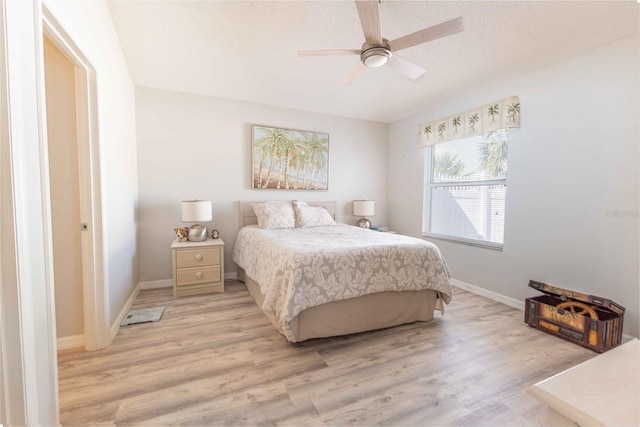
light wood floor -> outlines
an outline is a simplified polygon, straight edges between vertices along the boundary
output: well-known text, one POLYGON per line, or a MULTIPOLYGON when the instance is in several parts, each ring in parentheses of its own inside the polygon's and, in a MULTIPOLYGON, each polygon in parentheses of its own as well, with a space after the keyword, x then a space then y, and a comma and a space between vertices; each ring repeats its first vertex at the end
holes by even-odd
POLYGON ((226 293, 174 299, 170 289, 140 291, 134 308, 165 306, 161 322, 123 326, 110 347, 101 351, 59 354, 59 372, 61 420, 64 425, 191 425, 195 426, 276 425, 451 425, 524 426, 541 425, 545 418, 544 407, 525 392, 529 386, 597 354, 524 325, 522 312, 458 289, 443 318, 438 312, 433 322, 411 324, 379 331, 291 344, 277 333, 255 304, 242 283, 226 283, 226 293))

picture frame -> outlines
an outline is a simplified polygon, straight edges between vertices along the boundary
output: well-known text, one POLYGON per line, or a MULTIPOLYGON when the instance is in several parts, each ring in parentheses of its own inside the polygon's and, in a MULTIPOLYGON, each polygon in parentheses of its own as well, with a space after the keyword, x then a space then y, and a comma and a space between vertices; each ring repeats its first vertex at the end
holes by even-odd
POLYGON ((290 129, 253 124, 252 129, 251 152, 252 189, 288 190, 309 191, 327 191, 329 174, 329 133, 290 129))

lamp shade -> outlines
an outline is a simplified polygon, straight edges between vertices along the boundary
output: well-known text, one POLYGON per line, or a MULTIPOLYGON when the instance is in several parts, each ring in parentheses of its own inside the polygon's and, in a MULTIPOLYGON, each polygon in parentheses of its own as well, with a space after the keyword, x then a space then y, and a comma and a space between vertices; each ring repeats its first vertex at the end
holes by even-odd
POLYGON ((212 220, 212 205, 211 201, 194 200, 192 201, 182 201, 182 222, 203 222, 212 220))
POLYGON ((360 216, 365 217, 370 216, 374 216, 375 212, 375 201, 371 200, 353 200, 353 216, 360 216))

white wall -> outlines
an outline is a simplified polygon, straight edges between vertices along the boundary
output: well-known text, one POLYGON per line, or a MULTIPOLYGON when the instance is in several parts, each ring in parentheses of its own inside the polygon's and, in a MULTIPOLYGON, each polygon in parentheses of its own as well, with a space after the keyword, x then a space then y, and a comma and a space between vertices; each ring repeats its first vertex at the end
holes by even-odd
POLYGON ((230 255, 239 226, 239 201, 256 201, 276 199, 334 200, 338 202, 337 221, 355 223, 356 219, 351 214, 351 201, 355 198, 370 198, 376 200, 376 213, 373 223, 386 224, 388 125, 378 123, 296 111, 256 104, 137 87, 136 94, 138 149, 140 281, 170 280, 172 273, 169 247, 174 237, 172 228, 184 225, 180 221, 180 201, 195 198, 213 201, 213 221, 207 224, 209 229, 217 228, 225 242, 225 273, 237 271, 230 255), (329 134, 329 191, 251 190, 251 124, 258 124, 304 130, 325 132, 329 134))
POLYGON ((84 1, 45 0, 46 5, 68 33, 96 70, 98 92, 97 96, 99 120, 103 221, 105 269, 105 284, 108 294, 108 315, 111 323, 115 322, 137 283, 137 241, 136 237, 137 175, 134 85, 123 55, 106 2, 100 1, 84 1))
POLYGON ((389 206, 404 206, 389 211, 390 225, 400 232, 416 236, 421 235, 424 164, 424 150, 416 149, 418 125, 512 95, 520 96, 522 112, 522 127, 510 133, 508 182, 504 250, 496 251, 434 240, 442 250, 450 266, 453 278, 521 301, 537 293, 526 286, 531 279, 612 299, 626 307, 624 332, 638 337, 639 271, 639 169, 638 122, 639 66, 637 37, 630 37, 509 81, 484 84, 478 88, 454 94, 436 105, 426 107, 423 112, 391 125, 390 134, 389 187, 389 206))

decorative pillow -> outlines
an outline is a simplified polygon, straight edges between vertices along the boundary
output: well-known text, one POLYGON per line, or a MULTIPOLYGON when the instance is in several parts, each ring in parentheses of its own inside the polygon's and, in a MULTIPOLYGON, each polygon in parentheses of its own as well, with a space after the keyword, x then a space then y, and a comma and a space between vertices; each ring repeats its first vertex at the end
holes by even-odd
POLYGON ((296 218, 295 222, 295 226, 299 228, 306 228, 324 226, 335 225, 336 223, 328 211, 323 207, 317 207, 309 206, 306 202, 296 201, 292 201, 295 211, 296 218))
POLYGON ((258 224, 261 228, 268 229, 295 228, 295 214, 292 203, 289 201, 271 201, 273 202, 253 203, 251 204, 256 215, 257 216, 258 224))

